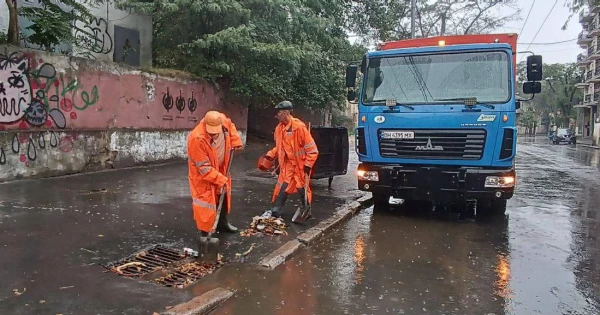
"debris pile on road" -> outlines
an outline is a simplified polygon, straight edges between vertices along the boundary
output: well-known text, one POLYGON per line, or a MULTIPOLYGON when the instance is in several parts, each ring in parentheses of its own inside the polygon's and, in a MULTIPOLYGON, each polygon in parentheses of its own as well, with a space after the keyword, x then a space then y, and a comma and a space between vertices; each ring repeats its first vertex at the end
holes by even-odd
POLYGON ((241 231, 239 235, 246 237, 260 233, 268 235, 287 235, 287 226, 282 219, 278 218, 268 218, 257 216, 256 215, 253 219, 249 229, 241 231))
POLYGON ((183 288, 188 285, 193 283, 207 275, 212 273, 224 264, 219 260, 216 264, 202 264, 198 262, 192 262, 183 264, 175 268, 168 274, 166 276, 155 279, 153 281, 164 286, 168 287, 183 288))

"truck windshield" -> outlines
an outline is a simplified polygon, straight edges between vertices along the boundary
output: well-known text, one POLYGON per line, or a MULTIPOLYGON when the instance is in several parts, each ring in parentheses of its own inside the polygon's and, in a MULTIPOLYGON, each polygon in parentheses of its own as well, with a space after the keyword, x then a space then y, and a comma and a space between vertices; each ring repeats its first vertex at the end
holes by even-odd
POLYGON ((463 98, 476 98, 479 103, 503 103, 510 100, 510 68, 509 57, 506 52, 469 52, 403 56, 370 58, 363 90, 362 102, 366 105, 384 105, 387 99, 395 99, 398 104, 441 104, 459 100, 463 98))

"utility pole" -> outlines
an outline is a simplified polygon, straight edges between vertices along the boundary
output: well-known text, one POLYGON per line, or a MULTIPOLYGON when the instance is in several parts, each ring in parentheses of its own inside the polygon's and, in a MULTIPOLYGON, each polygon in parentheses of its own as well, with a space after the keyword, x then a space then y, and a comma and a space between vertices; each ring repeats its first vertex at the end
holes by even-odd
POLYGON ((415 39, 415 25, 416 7, 416 0, 411 0, 411 38, 415 39))

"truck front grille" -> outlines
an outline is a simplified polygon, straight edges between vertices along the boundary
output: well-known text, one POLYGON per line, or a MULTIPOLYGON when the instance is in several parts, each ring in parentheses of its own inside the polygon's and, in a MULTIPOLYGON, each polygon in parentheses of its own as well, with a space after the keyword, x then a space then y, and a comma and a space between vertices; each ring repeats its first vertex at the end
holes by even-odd
POLYGON ((474 129, 458 130, 403 130, 395 129, 392 131, 414 131, 414 139, 381 139, 381 130, 378 131, 380 153, 382 157, 397 158, 426 159, 463 160, 478 160, 482 158, 485 142, 486 134, 485 130, 474 129))

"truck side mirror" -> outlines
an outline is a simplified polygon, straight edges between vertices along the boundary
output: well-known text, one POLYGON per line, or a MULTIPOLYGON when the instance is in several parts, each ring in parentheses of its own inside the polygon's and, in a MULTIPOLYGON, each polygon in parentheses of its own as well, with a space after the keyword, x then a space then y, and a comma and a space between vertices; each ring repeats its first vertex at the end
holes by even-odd
POLYGON ((527 58, 527 81, 541 81, 542 79, 542 56, 540 55, 532 55, 527 58))
POLYGON ((356 78, 358 67, 355 65, 349 65, 346 70, 346 86, 347 88, 351 88, 355 87, 356 83, 356 78))
POLYGON ((524 82, 523 85, 523 93, 526 94, 539 94, 541 91, 541 83, 539 82, 524 82))
POLYGON ((363 55, 361 62, 360 69, 361 73, 365 73, 367 66, 367 60, 366 55, 367 54, 363 55))
POLYGON ((347 100, 350 102, 352 102, 356 100, 356 92, 352 89, 350 89, 347 94, 347 100))

